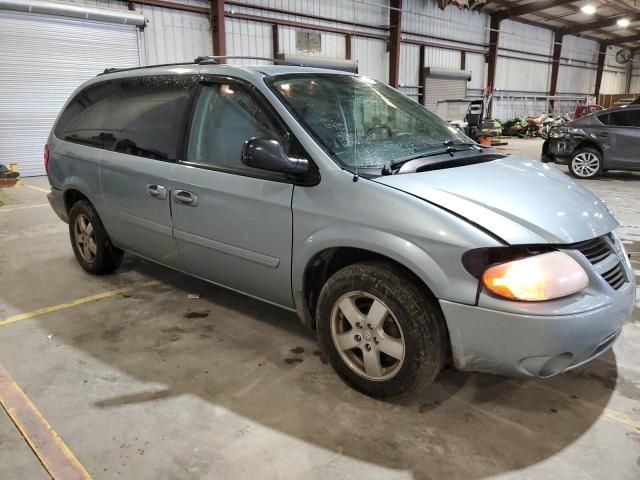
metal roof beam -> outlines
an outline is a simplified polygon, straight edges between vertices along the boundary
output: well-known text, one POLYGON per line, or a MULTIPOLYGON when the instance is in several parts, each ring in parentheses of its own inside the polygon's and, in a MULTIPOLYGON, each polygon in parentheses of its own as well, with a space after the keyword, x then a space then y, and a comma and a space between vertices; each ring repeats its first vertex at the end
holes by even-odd
POLYGON ((573 35, 592 30, 596 30, 603 27, 608 27, 615 26, 618 19, 627 18, 631 22, 637 21, 640 17, 639 15, 622 15, 620 16, 603 18, 593 21, 561 28, 562 33, 566 35, 573 35))
POLYGON ((496 14, 500 20, 502 20, 520 16, 539 12, 539 11, 572 3, 574 0, 538 0, 528 3, 506 8, 502 10, 497 11, 496 14))
POLYGON ((607 45, 618 45, 631 42, 639 41, 640 39, 640 34, 637 34, 633 35, 620 37, 610 40, 603 42, 607 45))

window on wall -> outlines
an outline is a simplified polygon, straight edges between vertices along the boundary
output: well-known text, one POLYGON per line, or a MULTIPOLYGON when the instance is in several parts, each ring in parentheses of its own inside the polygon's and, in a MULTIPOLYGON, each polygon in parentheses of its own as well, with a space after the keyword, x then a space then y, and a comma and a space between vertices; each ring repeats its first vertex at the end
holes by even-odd
POLYGON ((634 109, 630 109, 628 110, 623 110, 615 112, 603 114, 598 117, 601 122, 608 126, 631 127, 640 127, 640 110, 634 109))
POLYGON ((131 78, 108 81, 89 87, 76 96, 65 110, 56 126, 55 135, 63 140, 130 155, 166 161, 174 161, 179 157, 180 139, 183 132, 191 97, 196 81, 194 77, 180 77, 159 76, 131 78))
POLYGON ((230 83, 217 83, 203 86, 196 108, 190 135, 187 160, 198 164, 236 171, 258 172, 264 175, 264 170, 255 169, 242 164, 240 156, 242 147, 247 140, 256 137, 272 138, 283 143, 282 134, 275 124, 268 112, 252 93, 245 86, 231 81, 230 83))
POLYGON ((296 32, 296 50, 300 52, 306 52, 317 53, 321 52, 321 34, 318 32, 310 32, 298 30, 296 32))

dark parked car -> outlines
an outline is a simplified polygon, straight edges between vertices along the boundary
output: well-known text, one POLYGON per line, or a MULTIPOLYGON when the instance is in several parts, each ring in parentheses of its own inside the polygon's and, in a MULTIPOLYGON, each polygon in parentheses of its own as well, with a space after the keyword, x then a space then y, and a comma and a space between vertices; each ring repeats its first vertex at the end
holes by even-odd
POLYGON ((549 138, 543 145, 542 162, 553 162, 568 165, 570 173, 576 177, 585 179, 597 177, 607 170, 617 170, 640 171, 640 105, 630 105, 604 110, 578 119, 552 130, 549 138))

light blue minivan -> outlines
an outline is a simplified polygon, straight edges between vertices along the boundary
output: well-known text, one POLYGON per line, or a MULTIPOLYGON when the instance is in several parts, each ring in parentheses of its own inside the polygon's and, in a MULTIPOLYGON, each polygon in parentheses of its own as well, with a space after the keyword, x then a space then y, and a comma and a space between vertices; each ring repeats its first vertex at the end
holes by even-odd
POLYGON ((370 78, 335 71, 283 65, 231 66, 206 58, 193 63, 110 71, 85 83, 72 96, 58 117, 45 149, 45 162, 51 186, 50 204, 63 221, 68 222, 72 248, 80 265, 93 275, 114 272, 125 251, 298 313, 305 326, 317 329, 320 344, 337 373, 357 390, 379 398, 395 397, 432 381, 447 361, 458 368, 506 375, 548 377, 586 363, 611 347, 634 306, 635 288, 632 267, 616 232, 617 222, 597 197, 551 166, 506 155, 478 145, 398 91, 370 78))

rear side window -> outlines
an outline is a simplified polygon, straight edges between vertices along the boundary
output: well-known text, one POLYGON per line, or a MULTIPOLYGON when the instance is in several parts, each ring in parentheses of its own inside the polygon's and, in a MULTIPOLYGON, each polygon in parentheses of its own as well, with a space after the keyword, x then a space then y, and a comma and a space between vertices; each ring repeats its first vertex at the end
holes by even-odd
POLYGON ((62 140, 126 154, 166 161, 173 161, 178 158, 181 147, 181 141, 196 79, 192 77, 157 76, 120 79, 108 81, 89 87, 78 94, 66 108, 56 126, 55 135, 62 140))
POLYGON ((598 117, 600 121, 606 125, 610 126, 633 127, 640 127, 640 110, 634 110, 625 110, 604 114, 598 117))

